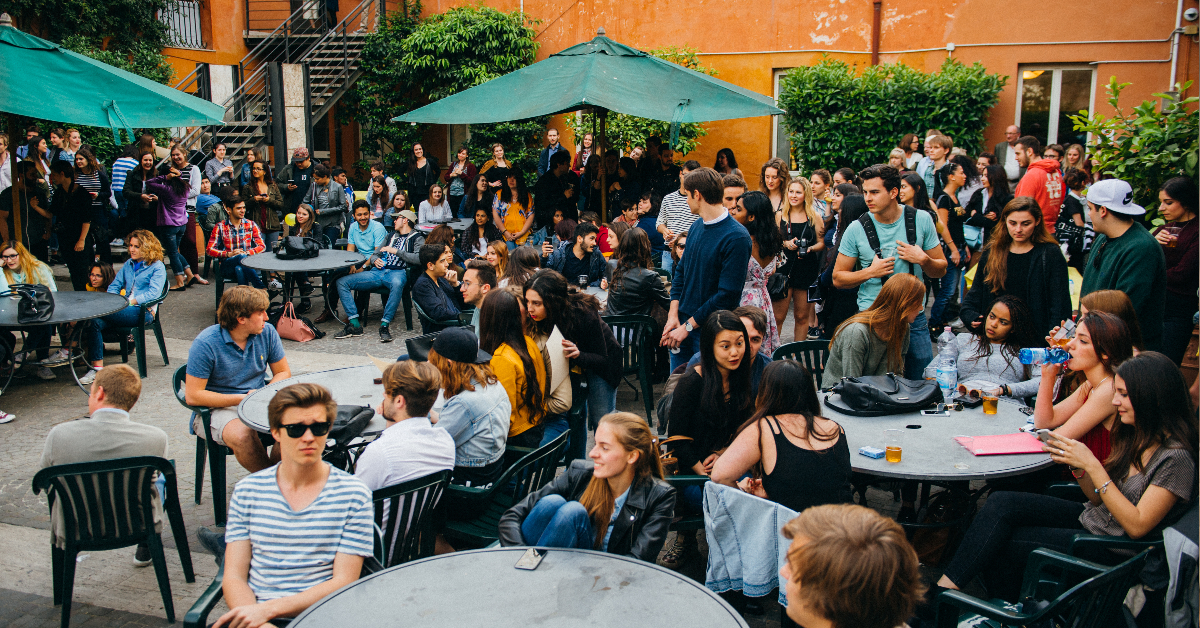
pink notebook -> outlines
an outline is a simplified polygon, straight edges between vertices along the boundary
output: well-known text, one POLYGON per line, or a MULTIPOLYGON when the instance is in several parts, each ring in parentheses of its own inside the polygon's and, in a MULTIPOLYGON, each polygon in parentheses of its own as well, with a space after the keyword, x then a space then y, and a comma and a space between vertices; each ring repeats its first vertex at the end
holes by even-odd
POLYGON ((984 455, 1019 454, 1042 453, 1042 444, 1033 433, 1018 432, 1013 434, 978 436, 972 439, 957 436, 956 441, 977 456, 984 455))

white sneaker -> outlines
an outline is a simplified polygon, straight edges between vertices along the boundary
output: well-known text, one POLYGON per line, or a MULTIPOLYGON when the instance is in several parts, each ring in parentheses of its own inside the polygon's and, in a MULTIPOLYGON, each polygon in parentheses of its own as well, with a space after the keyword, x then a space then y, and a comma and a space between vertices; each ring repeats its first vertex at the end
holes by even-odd
POLYGON ((0 411, 0 424, 12 422, 16 418, 14 414, 11 414, 6 412, 0 411))
POLYGON ((79 378, 79 383, 83 385, 88 385, 92 384, 95 379, 96 375, 98 374, 98 370, 94 368, 89 368, 88 372, 79 378))
POLYGON ((47 380, 47 381, 56 379, 55 374, 48 367, 42 366, 37 369, 36 373, 37 377, 43 380, 47 380))
POLYGON ((70 351, 64 348, 58 350, 53 353, 46 359, 40 363, 46 366, 55 366, 67 363, 70 358, 70 351))
POLYGON ((124 246, 124 240, 120 238, 116 238, 110 242, 110 246, 112 246, 119 247, 124 246))
POLYGON ((283 287, 280 281, 276 279, 271 279, 267 284, 268 289, 272 290, 281 291, 283 287))

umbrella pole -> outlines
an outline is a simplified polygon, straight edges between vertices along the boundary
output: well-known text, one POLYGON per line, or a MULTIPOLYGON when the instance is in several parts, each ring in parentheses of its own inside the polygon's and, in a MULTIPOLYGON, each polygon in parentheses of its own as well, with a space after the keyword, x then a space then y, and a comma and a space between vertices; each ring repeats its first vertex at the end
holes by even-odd
POLYGON ((606 141, 606 119, 608 110, 604 108, 595 108, 594 120, 599 116, 599 132, 595 143, 597 152, 601 159, 601 222, 606 224, 607 220, 607 187, 605 159, 606 141))
POLYGON ((14 233, 9 234, 11 239, 21 242, 25 247, 30 248, 23 235, 23 225, 20 196, 24 188, 24 183, 20 175, 14 142, 14 138, 19 138, 17 127, 17 116, 10 113, 7 118, 7 124, 10 136, 8 149, 11 162, 10 176, 13 189, 11 196, 11 210, 13 214, 14 233))

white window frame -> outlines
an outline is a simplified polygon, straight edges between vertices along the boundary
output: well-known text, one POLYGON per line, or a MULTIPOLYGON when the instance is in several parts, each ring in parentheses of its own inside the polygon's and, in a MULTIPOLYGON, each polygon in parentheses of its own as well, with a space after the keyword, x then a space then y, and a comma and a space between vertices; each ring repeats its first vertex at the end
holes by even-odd
MULTIPOLYGON (((782 121, 782 115, 773 115, 771 118, 771 158, 777 157, 779 148, 779 137, 782 121)), ((773 71, 773 94, 777 107, 781 89, 781 79, 794 68, 778 68, 773 71)), ((791 161, 790 149, 788 157, 785 161, 790 165, 791 161)), ((796 176, 797 172, 792 172, 792 176, 796 176)))
MULTIPOLYGON (((1029 71, 1052 72, 1050 102, 1050 113, 1047 126, 1047 145, 1058 143, 1058 121, 1060 113, 1062 70, 1087 70, 1091 72, 1091 84, 1088 108, 1089 114, 1095 111, 1095 104, 1097 73, 1095 65, 1083 64, 1019 64, 1017 70, 1017 99, 1014 124, 1020 128, 1024 93, 1023 85, 1024 81, 1024 72, 1029 71)), ((1091 136, 1090 132, 1087 138, 1090 144, 1091 136)))

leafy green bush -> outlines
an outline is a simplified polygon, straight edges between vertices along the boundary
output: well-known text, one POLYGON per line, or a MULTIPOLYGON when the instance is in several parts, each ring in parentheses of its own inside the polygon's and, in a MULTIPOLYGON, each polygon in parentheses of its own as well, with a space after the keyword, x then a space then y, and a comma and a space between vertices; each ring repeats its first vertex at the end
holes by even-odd
POLYGON ((843 167, 860 169, 873 164, 886 162, 888 154, 906 133, 921 133, 930 128, 938 128, 970 153, 980 152, 989 111, 996 103, 1008 77, 989 73, 980 63, 967 66, 954 59, 947 59, 937 73, 925 73, 901 64, 869 66, 857 75, 855 67, 838 60, 824 58, 817 65, 792 69, 783 79, 778 104, 785 111, 784 122, 791 138, 793 155, 804 173, 819 168, 833 169, 843 167))
MULTIPOLYGON (((1119 106, 1119 94, 1131 83, 1119 83, 1113 75, 1106 88, 1109 103, 1116 113, 1111 117, 1080 111, 1078 115, 1068 116, 1074 123, 1074 129, 1089 132, 1093 140, 1088 152, 1098 163, 1100 172, 1128 182, 1133 189, 1134 201, 1152 211, 1158 206, 1158 191, 1164 181, 1183 174, 1197 181, 1200 147, 1200 116, 1194 107, 1200 98, 1192 97, 1177 101, 1164 109, 1161 105, 1167 94, 1153 93, 1155 99, 1143 102, 1128 113, 1119 106)), ((1175 85, 1177 93, 1186 93, 1193 82, 1175 85)))
MULTIPOLYGON (((606 116, 606 138, 609 145, 627 152, 636 146, 645 146, 646 139, 656 135, 666 143, 670 137, 670 122, 636 117, 609 111, 606 116)), ((702 65, 699 60, 698 51, 689 47, 680 48, 672 46, 648 51, 654 56, 715 77, 716 70, 702 65)), ((700 144, 699 139, 708 133, 703 123, 684 123, 680 125, 678 143, 673 147, 678 153, 685 154, 696 149, 700 144)), ((584 134, 592 132, 594 115, 590 113, 585 113, 578 117, 568 115, 565 122, 575 135, 577 142, 581 142, 584 134)))
MULTIPOLYGON (((342 120, 356 119, 363 123, 363 153, 382 154, 389 169, 396 172, 408 153, 408 148, 422 137, 426 125, 391 122, 392 118, 431 102, 459 92, 533 63, 538 46, 528 25, 537 23, 520 12, 505 13, 482 5, 461 6, 419 21, 421 6, 419 0, 406 0, 404 10, 392 12, 376 32, 367 37, 361 61, 363 72, 339 113, 342 120)), ((526 171, 535 170, 539 143, 545 123, 545 119, 470 126, 471 138, 468 147, 472 160, 479 165, 491 157, 490 145, 498 141, 506 146, 506 157, 526 171)))

